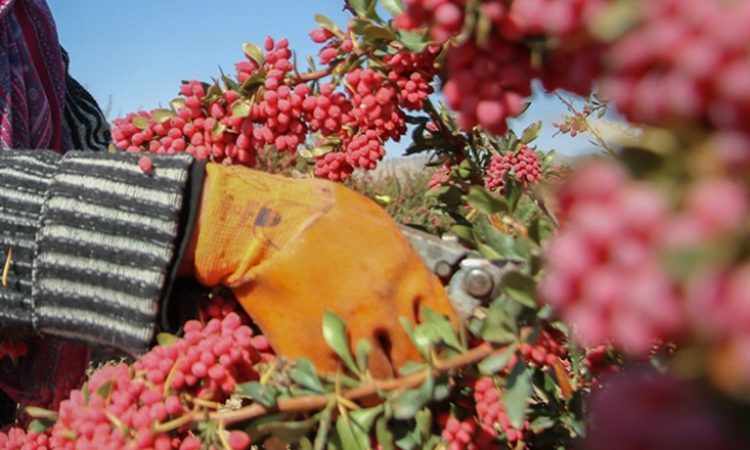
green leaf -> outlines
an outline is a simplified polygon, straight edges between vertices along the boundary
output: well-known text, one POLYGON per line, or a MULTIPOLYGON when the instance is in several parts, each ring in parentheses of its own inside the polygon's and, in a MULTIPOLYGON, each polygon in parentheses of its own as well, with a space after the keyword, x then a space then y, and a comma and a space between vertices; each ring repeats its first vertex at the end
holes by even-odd
POLYGON ((244 94, 249 96, 256 92, 259 87, 263 85, 266 79, 267 75, 265 71, 259 70, 246 80, 240 85, 240 91, 244 94))
MULTIPOLYGON (((368 5, 366 14, 368 18, 381 24, 383 21, 378 14, 378 0, 367 0, 369 5, 368 5)), ((392 40, 396 40, 395 38, 392 40)))
POLYGON ((243 53, 249 58, 253 60, 259 67, 263 66, 265 63, 265 58, 264 53, 260 46, 256 44, 252 43, 245 42, 242 46, 243 53))
POLYGON ((372 350, 372 345, 368 340, 364 339, 360 339, 357 343, 356 350, 356 362, 359 369, 361 373, 367 372, 368 367, 368 361, 369 355, 372 350))
POLYGON ((444 343, 456 350, 461 351, 462 347, 459 341, 453 326, 447 318, 429 308, 423 308, 422 313, 426 325, 427 325, 433 328, 435 332, 444 343))
POLYGON ((446 372, 439 374, 435 380, 435 383, 433 393, 433 401, 442 401, 448 398, 452 391, 452 381, 450 374, 446 372))
POLYGON ((509 259, 526 260, 529 256, 529 251, 521 241, 513 236, 502 232, 496 229, 489 221, 484 218, 479 218, 476 222, 475 228, 477 235, 482 242, 490 246, 496 253, 500 255, 501 259, 509 259))
POLYGON ((315 17, 315 22, 322 27, 331 32, 337 35, 341 36, 341 32, 337 26, 332 20, 325 16, 318 13, 315 17))
POLYGON ((488 376, 496 374, 505 369, 516 350, 516 346, 515 344, 508 347, 501 353, 494 353, 483 360, 478 365, 478 369, 482 375, 488 376))
POLYGON ((414 331, 414 339, 418 350, 427 358, 431 351, 440 341, 439 335, 435 329, 425 324, 419 324, 414 331))
POLYGON ((50 420, 46 419, 35 419, 29 424, 28 429, 28 433, 40 434, 44 433, 55 424, 55 421, 50 420))
POLYGON ((59 413, 40 407, 29 406, 23 409, 26 413, 26 414, 33 418, 37 419, 41 419, 56 420, 59 413))
POLYGON ((186 100, 183 98, 178 97, 170 101, 170 106, 176 111, 183 107, 186 107, 186 100))
POLYGON ((512 424, 515 428, 520 429, 526 416, 528 401, 532 392, 532 387, 531 378, 525 365, 522 359, 519 360, 506 381, 506 393, 504 401, 504 405, 507 413, 512 424))
POLYGON ((403 12, 404 8, 401 0, 381 0, 381 3, 384 9, 394 16, 395 16, 403 12))
POLYGON ((177 343, 178 339, 176 335, 169 333, 163 332, 156 335, 158 336, 156 338, 158 344, 162 347, 168 347, 177 343))
POLYGON ((503 259, 503 256, 490 246, 477 242, 477 249, 483 257, 493 260, 498 260, 503 259))
POLYGON ((459 164, 458 169, 458 175, 464 179, 468 179, 475 172, 475 168, 473 162, 467 158, 459 164))
POLYGON ((432 397, 434 385, 434 379, 430 371, 429 374, 422 385, 417 389, 413 389, 404 391, 391 398, 391 404, 393 412, 393 416, 397 419, 406 420, 414 418, 418 411, 428 403, 432 397))
POLYGON ((114 380, 108 380, 100 385, 96 390, 96 394, 100 396, 101 398, 106 399, 110 394, 111 393, 114 386, 114 380))
POLYGON ((367 12, 368 4, 368 0, 347 0, 348 5, 352 8, 357 15, 361 16, 365 16, 367 12))
POLYGON ((240 90, 240 86, 237 81, 226 75, 222 73, 222 81, 224 81, 225 87, 229 90, 235 91, 239 91, 240 90))
POLYGON ((382 404, 371 408, 365 408, 350 412, 349 416, 352 422, 366 434, 369 436, 372 427, 376 420, 384 411, 384 407, 382 404))
POLYGON ((90 395, 88 382, 85 382, 81 388, 81 390, 84 402, 84 405, 88 405, 90 400, 90 395))
POLYGON ((325 145, 314 148, 311 152, 314 157, 319 157, 324 155, 334 150, 334 146, 330 145, 325 145))
POLYGON ((474 233, 474 231, 471 227, 463 225, 454 225, 449 231, 457 236, 461 239, 471 244, 475 244, 476 240, 474 233))
POLYGON ((369 436, 344 416, 340 415, 336 422, 336 431, 342 445, 342 449, 354 449, 363 450, 368 448, 369 436))
POLYGON ((332 413, 336 405, 335 399, 331 398, 326 407, 321 413, 318 429, 314 442, 314 450, 323 450, 326 445, 332 419, 332 413))
POLYGON ((482 213, 489 215, 508 211, 508 207, 506 203, 503 199, 493 195, 484 189, 478 186, 472 186, 467 195, 467 202, 482 213))
POLYGON ((366 41, 371 42, 378 40, 393 41, 398 39, 398 36, 389 28, 377 25, 367 20, 354 19, 352 29, 355 33, 365 38, 366 41))
POLYGON ((511 213, 515 212, 516 209, 524 192, 524 189, 520 182, 519 182, 513 177, 506 177, 505 191, 506 193, 505 195, 508 206, 511 213))
POLYGON ((132 121, 133 125, 139 129, 144 130, 148 128, 149 128, 149 120, 146 118, 142 116, 136 116, 132 121))
POLYGON ((463 199, 464 194, 460 189, 454 186, 446 186, 437 190, 436 195, 438 200, 450 208, 458 208, 464 204, 463 199))
POLYGON ((415 331, 413 326, 410 320, 403 316, 399 316, 399 321, 405 331, 413 344, 417 347, 417 343, 415 337, 415 331))
POLYGON ((542 127, 542 121, 537 121, 527 127, 523 132, 521 138, 522 143, 526 144, 530 143, 538 138, 540 131, 542 127))
POLYGON ((249 116, 251 112, 251 108, 250 104, 244 101, 237 101, 232 106, 232 116, 238 118, 244 118, 249 116))
POLYGON ((503 289, 510 298, 523 305, 532 309, 537 307, 535 296, 536 286, 534 279, 527 275, 517 272, 510 272, 503 277, 501 283, 503 289))
POLYGON ((214 82, 214 83, 210 85, 206 91, 206 96, 204 100, 209 102, 214 99, 223 98, 223 92, 221 88, 218 84, 218 82, 214 82))
POLYGON ((547 429, 554 427, 556 423, 554 419, 550 417, 546 416, 540 416, 533 420, 530 425, 530 429, 536 434, 538 434, 547 429))
POLYGON ((256 401, 266 407, 271 408, 275 406, 278 393, 275 389, 257 382, 248 382, 240 385, 239 387, 240 393, 256 401))
POLYGON ((344 322, 339 317, 329 310, 325 310, 323 321, 323 335, 326 342, 341 359, 349 370, 354 373, 359 374, 358 370, 355 364, 350 350, 349 343, 344 322))
POLYGON ((155 109, 152 113, 152 119, 158 123, 164 123, 177 115, 175 112, 169 109, 159 108, 161 109, 155 109))
POLYGON ((276 420, 260 424, 254 427, 254 434, 261 436, 272 435, 287 443, 292 443, 296 442, 313 430, 318 422, 317 416, 303 421, 296 421, 276 420))
POLYGON ((388 424, 388 419, 384 416, 380 416, 377 420, 375 425, 376 431, 376 436, 378 443, 383 450, 396 450, 394 444, 394 437, 392 432, 388 424))
POLYGON ((427 439, 431 433, 432 418, 432 414, 430 408, 424 408, 418 412, 415 417, 416 429, 422 437, 423 441, 427 439))
POLYGON ((326 393, 325 389, 312 364, 308 359, 303 358, 297 360, 293 369, 290 370, 289 374, 292 380, 299 385, 312 391, 320 393, 326 393))
POLYGON ((429 41, 421 34, 415 33, 410 32, 401 30, 399 33, 400 40, 406 49, 413 52, 418 53, 422 52, 429 45, 429 41))
POLYGON ((430 367, 424 363, 420 363, 412 361, 408 361, 402 365, 399 369, 399 374, 402 376, 407 376, 427 369, 430 367))
POLYGON ((414 450, 422 447, 422 436, 418 427, 410 422, 396 422, 393 427, 393 432, 395 436, 395 444, 397 448, 404 450, 414 450))
POLYGON ((507 310, 504 306, 503 301, 495 301, 489 308, 482 332, 482 338, 490 342, 502 345, 510 344, 516 341, 518 332, 515 318, 507 310))

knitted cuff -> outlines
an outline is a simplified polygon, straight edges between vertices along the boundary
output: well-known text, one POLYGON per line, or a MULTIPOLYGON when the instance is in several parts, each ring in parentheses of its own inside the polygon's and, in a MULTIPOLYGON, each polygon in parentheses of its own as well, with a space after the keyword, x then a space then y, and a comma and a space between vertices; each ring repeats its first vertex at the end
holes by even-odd
POLYGON ((71 152, 63 156, 46 192, 41 214, 41 226, 36 234, 37 252, 33 267, 32 293, 35 329, 41 334, 62 337, 93 344, 117 347, 133 354, 143 352, 154 337, 160 301, 175 254, 184 194, 193 160, 189 155, 150 156, 154 170, 146 174, 139 168, 138 161, 141 155, 71 152))
POLYGON ((45 195, 60 158, 59 154, 46 151, 0 150, 0 269, 2 276, 0 283, 0 331, 3 336, 20 337, 33 334, 31 290, 32 266, 36 249, 35 237, 39 228, 39 217, 45 195))

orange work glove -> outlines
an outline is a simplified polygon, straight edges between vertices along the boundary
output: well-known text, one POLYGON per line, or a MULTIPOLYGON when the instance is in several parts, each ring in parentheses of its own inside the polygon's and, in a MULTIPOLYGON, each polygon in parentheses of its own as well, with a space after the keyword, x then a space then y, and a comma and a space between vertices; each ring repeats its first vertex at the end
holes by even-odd
POLYGON ((420 308, 428 307, 457 323, 456 315, 439 281, 424 265, 419 256, 386 213, 371 200, 341 185, 321 180, 295 180, 238 167, 208 164, 194 243, 194 274, 200 283, 211 286, 223 284, 231 288, 244 308, 258 325, 277 354, 290 358, 307 357, 321 372, 337 371, 339 360, 323 339, 322 318, 328 308, 346 323, 352 345, 362 338, 370 341, 373 348, 369 361, 371 373, 378 378, 393 376, 397 367, 410 360, 419 360, 420 356, 400 324, 399 317, 404 316, 413 323, 420 320, 420 308))

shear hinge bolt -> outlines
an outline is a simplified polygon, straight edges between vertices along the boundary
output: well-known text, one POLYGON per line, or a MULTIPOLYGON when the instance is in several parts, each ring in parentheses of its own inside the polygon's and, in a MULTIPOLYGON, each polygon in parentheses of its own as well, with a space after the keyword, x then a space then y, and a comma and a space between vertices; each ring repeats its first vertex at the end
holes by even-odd
POLYGON ((491 294, 494 287, 494 283, 491 275, 486 270, 479 268, 474 268, 467 272, 464 279, 464 286, 467 293, 476 298, 483 298, 491 294))

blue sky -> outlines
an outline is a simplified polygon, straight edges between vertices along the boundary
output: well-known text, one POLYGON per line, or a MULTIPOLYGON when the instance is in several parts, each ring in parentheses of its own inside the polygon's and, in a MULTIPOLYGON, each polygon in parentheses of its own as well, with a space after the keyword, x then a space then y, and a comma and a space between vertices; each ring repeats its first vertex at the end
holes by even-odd
MULTIPOLYGON (((151 109, 166 104, 176 96, 181 80, 188 79, 208 80, 219 75, 219 66, 227 73, 234 73, 234 63, 243 58, 241 46, 244 41, 261 43, 266 36, 286 37, 297 54, 301 68, 306 67, 305 55, 315 55, 317 46, 308 38, 309 31, 315 27, 314 17, 316 13, 324 14, 343 26, 349 16, 342 10, 343 0, 217 0, 213 1, 179 0, 48 0, 56 21, 61 43, 71 55, 71 74, 91 92, 104 109, 110 104, 110 119, 138 109, 151 109)), ((537 100, 524 117, 514 123, 514 128, 520 129, 536 120, 544 120, 547 125, 538 143, 541 147, 558 149, 561 153, 574 154, 587 147, 585 140, 558 136, 553 139, 551 123, 564 112, 562 105, 555 99, 537 100)), ((389 147, 389 156, 398 156, 404 148, 403 144, 389 147)))

